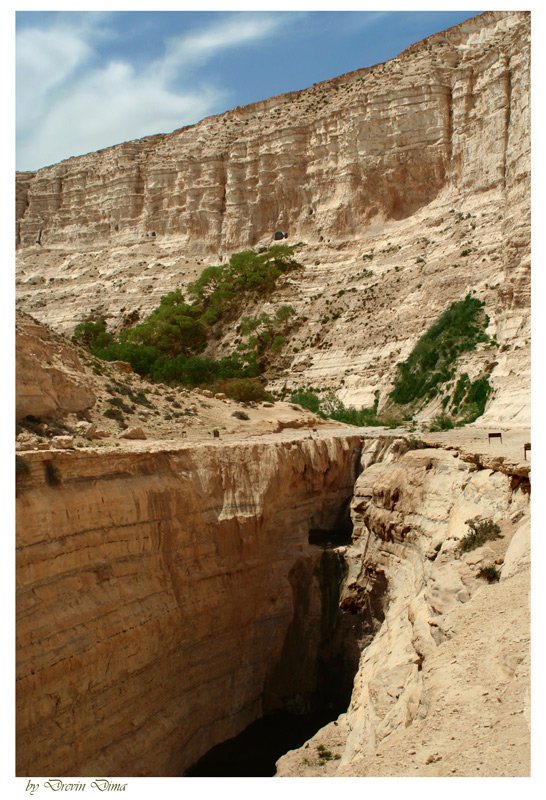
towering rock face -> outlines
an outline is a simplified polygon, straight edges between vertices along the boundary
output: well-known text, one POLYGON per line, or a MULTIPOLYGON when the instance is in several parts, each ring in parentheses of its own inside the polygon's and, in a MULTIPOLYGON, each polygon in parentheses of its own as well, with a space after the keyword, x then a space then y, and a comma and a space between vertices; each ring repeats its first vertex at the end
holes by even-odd
MULTIPOLYGON (((58 452, 25 454, 31 471, 18 481, 17 611, 17 775, 56 774, 71 776, 178 775, 214 745, 236 734, 266 710, 273 711, 290 697, 290 682, 285 675, 281 686, 275 685, 273 671, 281 658, 296 599, 307 591, 308 613, 302 621, 309 630, 314 615, 320 628, 320 592, 314 572, 322 551, 307 544, 310 528, 331 528, 343 503, 351 496, 361 441, 356 437, 223 445, 206 445, 138 452, 58 452)), ((313 691, 311 669, 298 676, 294 692, 313 691)), ((307 657, 312 661, 312 638, 307 657)))
POLYGON ((389 62, 221 115, 179 131, 124 144, 41 169, 30 180, 25 172, 21 187, 28 184, 26 202, 20 201, 20 244, 33 245, 41 228, 43 244, 65 245, 67 241, 95 245, 130 241, 154 232, 156 236, 176 236, 200 252, 216 254, 254 245, 278 229, 310 242, 321 236, 352 239, 375 217, 399 221, 429 203, 447 187, 455 185, 465 194, 492 190, 517 191, 527 169, 528 93, 527 74, 529 14, 513 12, 489 12, 446 32, 429 37, 389 62))
MULTIPOLYGON (((166 292, 187 285, 208 264, 225 260, 234 250, 272 243, 275 231, 288 232, 288 243, 306 242, 297 255, 304 267, 270 303, 290 303, 306 321, 282 355, 281 378, 270 386, 306 384, 337 389, 346 404, 371 405, 377 390, 384 399, 391 387, 395 363, 404 360, 429 325, 454 301, 473 291, 483 300, 500 348, 489 361, 495 394, 488 424, 529 423, 530 123, 529 92, 530 16, 527 12, 487 12, 452 29, 423 40, 389 62, 205 120, 189 128, 112 147, 17 177, 18 305, 64 333, 89 316, 105 318, 110 330, 119 330, 128 314, 146 316, 166 292)), ((211 349, 211 356, 224 356, 234 348, 234 334, 222 337, 211 349)), ((464 367, 473 379, 484 370, 484 358, 464 367)))

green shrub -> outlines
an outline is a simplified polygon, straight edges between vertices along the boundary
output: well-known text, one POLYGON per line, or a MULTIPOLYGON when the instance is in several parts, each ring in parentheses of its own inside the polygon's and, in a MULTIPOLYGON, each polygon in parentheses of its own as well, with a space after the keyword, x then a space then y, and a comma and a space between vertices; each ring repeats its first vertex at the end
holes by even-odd
POLYGON ((489 583, 496 582, 500 581, 500 572, 494 564, 483 566, 477 574, 477 577, 486 579, 489 583))
POLYGON ((240 410, 237 410, 233 412, 231 416, 236 418, 240 420, 248 420, 250 419, 249 415, 245 412, 240 410))
POLYGON ((487 541, 493 540, 501 538, 500 530, 500 526, 490 519, 486 520, 473 519, 465 521, 471 531, 459 542, 459 550, 461 553, 468 552, 482 545, 487 541))
POLYGON ((309 390, 300 389, 292 391, 290 396, 290 400, 292 403, 296 403, 304 409, 311 411, 313 413, 318 413, 320 406, 320 400, 317 394, 309 390))
POLYGON ((134 408, 129 406, 124 402, 122 398, 115 397, 113 398, 108 398, 107 402, 122 411, 128 414, 132 413, 134 410, 134 408))
POLYGON ((317 752, 319 760, 319 765, 323 765, 327 762, 333 760, 338 760, 342 757, 338 754, 333 754, 330 750, 326 749, 324 745, 317 745, 317 752))
POLYGON ((107 418, 116 420, 120 424, 122 428, 126 428, 127 424, 125 423, 125 419, 121 410, 117 408, 110 408, 103 412, 103 416, 107 418))
POLYGON ((272 400, 271 396, 265 389, 262 384, 255 380, 247 378, 236 378, 222 382, 220 391, 224 392, 227 396, 242 402, 250 402, 255 401, 272 400))
POLYGON ((448 430, 453 429, 455 425, 453 419, 449 416, 443 413, 433 418, 432 422, 429 428, 430 432, 435 432, 448 430))
POLYGON ((464 300, 453 303, 428 330, 421 338, 406 361, 397 364, 397 374, 390 397, 395 404, 404 405, 417 401, 429 399, 437 391, 439 386, 451 380, 454 375, 454 366, 458 358, 462 353, 474 350, 480 341, 487 341, 485 330, 489 320, 483 311, 484 303, 468 295, 464 300))

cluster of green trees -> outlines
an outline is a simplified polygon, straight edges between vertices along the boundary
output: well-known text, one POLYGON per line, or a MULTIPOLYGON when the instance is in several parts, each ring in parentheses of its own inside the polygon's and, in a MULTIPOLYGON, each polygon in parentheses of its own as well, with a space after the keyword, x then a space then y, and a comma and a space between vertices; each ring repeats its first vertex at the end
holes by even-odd
POLYGON ((397 421, 393 417, 377 414, 379 399, 379 391, 375 391, 375 398, 373 406, 358 409, 353 406, 346 407, 331 388, 319 393, 309 388, 292 391, 290 401, 299 405, 303 408, 312 412, 325 419, 331 419, 351 425, 362 426, 373 426, 394 425, 397 421))
POLYGON ((479 342, 488 340, 485 330, 489 321, 483 310, 485 304, 477 298, 467 295, 463 301, 454 302, 429 329, 421 338, 406 361, 397 364, 397 376, 390 397, 393 402, 399 405, 405 405, 420 400, 429 400, 437 394, 440 386, 454 377, 456 361, 462 353, 474 350, 479 342))
POLYGON ((256 251, 251 250, 233 254, 227 264, 205 268, 197 280, 187 286, 188 301, 179 288, 162 297, 159 306, 141 323, 122 332, 118 339, 108 332, 103 321, 87 321, 76 327, 73 337, 75 343, 86 346, 96 357, 109 361, 120 360, 129 362, 136 372, 155 381, 180 382, 189 386, 209 384, 230 379, 257 377, 265 366, 259 360, 267 348, 276 353, 284 346, 285 340, 281 332, 295 312, 291 306, 280 307, 273 318, 263 314, 255 320, 244 318, 247 333, 256 332, 230 356, 218 360, 201 355, 210 339, 212 327, 239 315, 244 305, 255 295, 263 296, 271 292, 280 276, 302 266, 293 258, 296 247, 282 244, 256 251))
MULTIPOLYGON (((453 303, 423 335, 406 361, 397 365, 397 374, 387 408, 378 415, 379 392, 372 407, 366 408, 345 407, 331 390, 321 393, 309 388, 293 391, 290 400, 319 415, 357 426, 386 425, 393 427, 411 419, 414 410, 441 392, 445 384, 455 377, 457 359, 462 353, 474 350, 479 342, 489 341, 485 331, 489 321, 483 310, 485 304, 475 297, 468 295, 465 299, 453 303)), ((447 393, 442 402, 444 411, 436 417, 430 430, 446 430, 461 424, 472 422, 484 413, 486 403, 491 391, 487 376, 482 376, 472 382, 466 372, 458 379, 452 397, 447 393)))

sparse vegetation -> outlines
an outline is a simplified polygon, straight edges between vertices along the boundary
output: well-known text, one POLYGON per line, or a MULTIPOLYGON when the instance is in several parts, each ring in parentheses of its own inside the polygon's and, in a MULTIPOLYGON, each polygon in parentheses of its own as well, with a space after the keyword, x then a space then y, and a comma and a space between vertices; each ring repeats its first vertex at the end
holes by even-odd
MULTIPOLYGON (((468 294, 464 300, 453 303, 428 330, 421 338, 406 361, 397 364, 397 375, 390 397, 394 403, 402 406, 419 402, 427 402, 437 394, 441 385, 446 383, 454 377, 456 361, 462 353, 474 350, 479 342, 486 342, 488 338, 484 332, 489 320, 483 311, 484 303, 468 294)), ((488 392, 488 384, 486 379, 480 379, 473 391, 473 395, 467 399, 468 404, 477 403, 472 412, 479 411, 482 401, 484 408, 488 392)))
POLYGON ((461 553, 468 552, 477 548, 489 541, 501 538, 500 530, 500 526, 489 519, 486 520, 473 519, 465 521, 469 528, 469 533, 459 542, 459 550, 461 553))
POLYGON ((448 415, 444 413, 435 416, 429 428, 430 432, 436 432, 448 430, 453 429, 455 426, 453 419, 448 415))
POLYGON ((237 419, 241 420, 245 420, 245 421, 250 419, 249 415, 245 412, 240 410, 237 410, 233 412, 231 416, 237 419))
POLYGON ((490 564, 482 567, 478 572, 476 577, 486 579, 489 583, 496 582, 500 581, 500 572, 494 564, 490 564))
POLYGON ((317 753, 319 761, 319 765, 323 765, 327 762, 333 760, 338 760, 341 758, 340 754, 333 754, 330 750, 326 749, 324 745, 317 745, 317 753))

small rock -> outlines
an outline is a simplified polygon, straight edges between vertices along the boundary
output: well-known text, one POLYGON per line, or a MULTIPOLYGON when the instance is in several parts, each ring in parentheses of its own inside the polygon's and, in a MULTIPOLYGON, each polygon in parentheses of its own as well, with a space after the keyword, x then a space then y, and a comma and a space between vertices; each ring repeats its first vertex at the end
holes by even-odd
POLYGON ((262 405, 264 407, 274 407, 274 404, 270 402, 263 402, 262 405))
POLYGON ((425 761, 425 765, 426 764, 434 763, 442 759, 442 756, 437 753, 436 753, 429 755, 425 761))
POLYGON ((222 400, 226 399, 226 394, 224 393, 219 392, 214 395, 215 399, 222 400))
POLYGON ((70 449, 74 447, 74 437, 68 436, 54 436, 51 440, 51 446, 56 449, 70 449))
POLYGON ((93 424, 85 421, 81 421, 76 424, 76 428, 78 432, 82 435, 91 437, 95 431, 97 427, 93 424))
POLYGON ((121 361, 113 361, 109 363, 120 371, 126 374, 130 374, 134 372, 131 364, 127 362, 121 361))
POLYGON ((206 389, 202 389, 204 390, 201 390, 202 395, 206 397, 211 398, 214 396, 212 391, 206 389))
POLYGON ((141 427, 133 427, 129 428, 121 434, 120 438, 128 439, 133 440, 143 440, 147 438, 144 432, 141 427))

